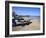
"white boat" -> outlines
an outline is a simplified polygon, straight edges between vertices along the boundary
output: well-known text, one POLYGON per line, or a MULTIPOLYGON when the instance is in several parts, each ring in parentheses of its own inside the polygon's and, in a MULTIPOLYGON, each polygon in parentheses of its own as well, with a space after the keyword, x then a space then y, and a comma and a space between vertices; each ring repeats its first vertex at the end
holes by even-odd
POLYGON ((20 26, 28 25, 33 22, 30 20, 32 19, 28 19, 31 17, 26 16, 14 15, 12 20, 13 22, 12 21, 13 25, 13 26, 17 26, 22 25, 20 26))

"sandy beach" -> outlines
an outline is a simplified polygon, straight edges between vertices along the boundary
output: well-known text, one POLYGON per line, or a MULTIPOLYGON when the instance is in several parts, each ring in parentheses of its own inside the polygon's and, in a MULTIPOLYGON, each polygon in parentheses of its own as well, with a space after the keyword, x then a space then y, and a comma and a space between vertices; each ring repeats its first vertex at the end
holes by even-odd
POLYGON ((32 23, 28 25, 23 26, 25 27, 21 26, 12 27, 12 31, 27 31, 36 30, 40 30, 40 19, 39 21, 40 18, 38 16, 37 18, 33 19, 35 18, 32 19, 32 23))

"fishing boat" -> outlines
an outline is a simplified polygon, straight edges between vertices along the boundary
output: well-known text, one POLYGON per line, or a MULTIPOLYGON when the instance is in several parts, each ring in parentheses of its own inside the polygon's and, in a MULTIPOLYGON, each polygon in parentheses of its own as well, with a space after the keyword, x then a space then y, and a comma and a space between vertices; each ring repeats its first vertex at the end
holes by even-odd
POLYGON ((12 21, 12 26, 23 26, 28 25, 33 22, 31 20, 30 18, 29 20, 30 16, 22 16, 21 14, 21 16, 13 13, 13 14, 12 18, 13 16, 12 21))

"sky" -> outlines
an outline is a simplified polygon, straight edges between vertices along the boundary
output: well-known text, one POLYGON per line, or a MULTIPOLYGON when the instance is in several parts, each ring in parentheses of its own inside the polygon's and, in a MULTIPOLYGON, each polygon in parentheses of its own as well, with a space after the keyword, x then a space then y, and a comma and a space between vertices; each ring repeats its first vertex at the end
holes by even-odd
POLYGON ((40 16, 40 8, 32 7, 12 7, 12 11, 13 11, 18 15, 24 15, 35 16, 40 16))

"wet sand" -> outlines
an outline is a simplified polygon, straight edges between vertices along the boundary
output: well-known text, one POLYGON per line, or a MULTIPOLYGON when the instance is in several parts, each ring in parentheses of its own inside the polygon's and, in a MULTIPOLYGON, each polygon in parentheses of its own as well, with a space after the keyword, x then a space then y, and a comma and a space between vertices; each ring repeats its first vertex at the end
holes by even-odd
POLYGON ((25 27, 21 26, 17 26, 12 28, 12 31, 27 31, 36 30, 40 30, 40 20, 38 19, 32 19, 32 23, 28 25, 23 26, 25 27))

